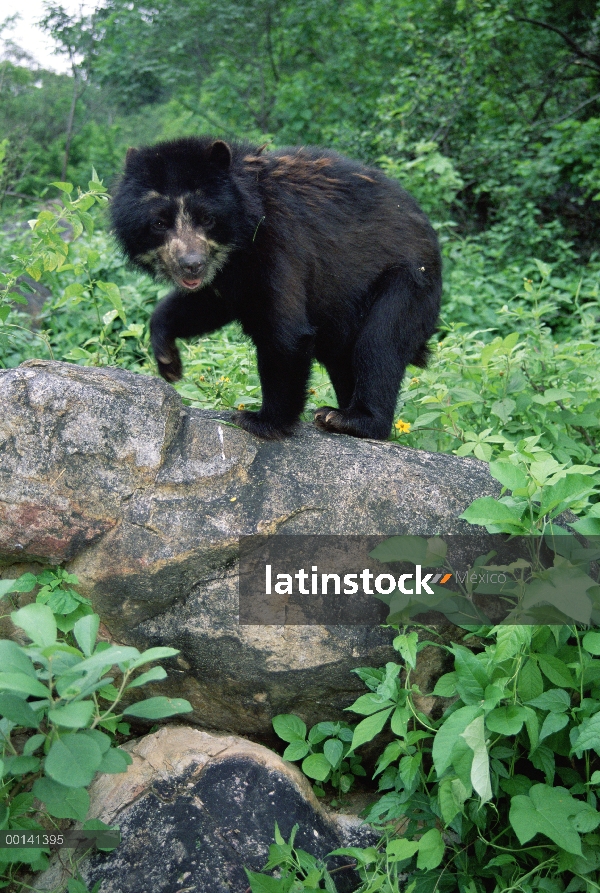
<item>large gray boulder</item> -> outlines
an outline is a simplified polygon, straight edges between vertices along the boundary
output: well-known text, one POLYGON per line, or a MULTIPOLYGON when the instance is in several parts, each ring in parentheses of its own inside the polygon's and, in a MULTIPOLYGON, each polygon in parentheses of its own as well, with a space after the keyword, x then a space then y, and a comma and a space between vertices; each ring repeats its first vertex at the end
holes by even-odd
MULTIPOLYGON (((57 362, 32 361, 0 373, 0 554, 4 577, 13 577, 32 562, 64 565, 80 578, 80 591, 90 597, 114 640, 142 647, 168 643, 182 652, 169 669, 169 679, 152 692, 188 697, 195 709, 193 720, 207 727, 256 734, 269 732, 272 715, 293 710, 309 722, 344 717, 340 710, 365 690, 351 668, 380 665, 393 658, 390 646, 391 631, 374 626, 239 626, 237 597, 239 537, 251 534, 357 534, 368 535, 461 533, 469 527, 457 517, 474 498, 500 491, 483 462, 407 449, 397 445, 323 433, 305 424, 297 437, 277 443, 260 441, 228 422, 228 415, 185 408, 175 390, 161 380, 112 368, 91 369, 57 362)), ((425 680, 439 669, 439 652, 423 653, 425 680)))

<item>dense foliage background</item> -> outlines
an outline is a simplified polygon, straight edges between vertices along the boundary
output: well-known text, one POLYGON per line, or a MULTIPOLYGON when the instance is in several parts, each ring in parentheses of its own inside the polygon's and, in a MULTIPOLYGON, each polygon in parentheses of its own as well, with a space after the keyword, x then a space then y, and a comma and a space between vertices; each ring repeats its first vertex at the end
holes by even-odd
MULTIPOLYGON (((108 187, 119 174, 126 147, 177 135, 210 132, 217 136, 241 136, 274 145, 320 143, 382 168, 416 195, 438 229, 445 256, 445 298, 440 340, 431 369, 407 382, 398 410, 397 436, 415 446, 469 452, 489 460, 501 439, 537 435, 559 461, 596 463, 600 393, 597 328, 600 221, 600 12, 596 0, 373 0, 224 0, 217 4, 203 0, 108 1, 90 15, 69 17, 57 3, 48 3, 45 24, 72 65, 70 76, 34 70, 16 50, 3 61, 0 76, 1 194, 4 235, 0 257, 3 273, 27 270, 51 291, 31 334, 29 316, 18 316, 19 305, 0 307, 0 364, 11 367, 29 356, 50 354, 80 362, 116 362, 144 372, 153 369, 147 350, 147 318, 161 289, 124 266, 109 237, 103 215, 93 207, 87 232, 61 261, 33 263, 26 218, 34 216, 27 197, 44 199, 47 214, 60 194, 49 182, 66 180, 85 191, 93 168, 108 187), (105 282, 119 287, 123 314, 111 300, 105 282)), ((187 349, 187 377, 180 389, 185 398, 201 406, 252 404, 261 402, 252 350, 235 328, 187 349)), ((316 367, 313 405, 332 400, 326 375, 316 367)))

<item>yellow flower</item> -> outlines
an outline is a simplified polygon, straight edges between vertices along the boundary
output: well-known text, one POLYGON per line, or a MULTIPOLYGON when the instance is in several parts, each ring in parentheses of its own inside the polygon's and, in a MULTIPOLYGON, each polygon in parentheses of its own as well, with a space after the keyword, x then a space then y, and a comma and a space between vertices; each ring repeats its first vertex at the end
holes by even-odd
POLYGON ((412 377, 410 381, 411 384, 419 384, 420 380, 418 377, 412 377))
POLYGON ((245 404, 241 403, 237 406, 238 410, 244 410, 245 408, 245 404))
POLYGON ((402 434, 410 432, 411 428, 411 424, 400 419, 395 423, 395 428, 402 434))
POLYGON ((318 392, 313 388, 310 388, 309 390, 309 394, 314 395, 318 392))

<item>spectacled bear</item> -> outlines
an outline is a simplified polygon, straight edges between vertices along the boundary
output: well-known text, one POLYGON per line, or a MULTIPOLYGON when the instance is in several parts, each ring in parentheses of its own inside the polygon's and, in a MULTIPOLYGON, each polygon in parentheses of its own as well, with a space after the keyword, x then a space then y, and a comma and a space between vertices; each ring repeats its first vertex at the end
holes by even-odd
POLYGON ((182 366, 175 339, 204 335, 236 319, 256 346, 263 402, 259 412, 240 411, 234 416, 238 425, 259 437, 277 439, 292 433, 305 405, 311 363, 314 357, 328 370, 339 406, 318 408, 314 420, 323 429, 365 438, 386 439, 391 429, 398 392, 407 364, 426 365, 428 340, 435 331, 441 297, 441 260, 436 234, 416 202, 402 187, 379 172, 331 151, 314 148, 288 148, 267 152, 249 144, 202 137, 180 139, 128 151, 125 170, 111 205, 113 230, 126 256, 140 268, 176 286, 156 307, 151 318, 151 341, 160 374, 170 382, 181 378, 182 366))

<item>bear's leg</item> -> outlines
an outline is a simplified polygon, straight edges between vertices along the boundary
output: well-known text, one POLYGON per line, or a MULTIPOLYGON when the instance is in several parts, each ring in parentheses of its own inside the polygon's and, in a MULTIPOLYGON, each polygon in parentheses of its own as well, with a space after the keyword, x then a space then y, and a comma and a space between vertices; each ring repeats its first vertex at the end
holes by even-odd
MULTIPOLYGON (((342 410, 347 408, 351 402, 355 387, 355 381, 350 354, 347 357, 331 360, 325 357, 321 358, 317 355, 317 359, 325 366, 337 398, 338 408, 342 410)), ((315 413, 315 420, 318 424, 330 412, 338 411, 332 406, 323 406, 318 408, 315 413)))
POLYGON ((244 429, 259 437, 276 440, 281 439, 292 434, 306 401, 307 387, 313 355, 313 337, 300 337, 297 342, 294 350, 277 348, 271 344, 262 347, 257 343, 257 358, 263 401, 261 409, 257 412, 243 410, 235 414, 234 421, 244 429))
POLYGON ((345 409, 350 405, 355 387, 355 379, 350 358, 343 360, 338 360, 334 363, 326 364, 325 365, 335 392, 339 409, 345 409))
POLYGON ((164 298, 156 305, 150 321, 151 343, 160 375, 169 382, 179 381, 183 374, 182 365, 175 339, 203 335, 220 328, 232 321, 233 317, 230 309, 212 293, 206 290, 200 297, 197 292, 185 293, 177 289, 164 298))
POLYGON ((419 302, 415 293, 415 286, 405 273, 400 271, 375 300, 356 341, 352 358, 355 386, 350 402, 338 410, 323 406, 315 413, 315 422, 323 429, 365 438, 386 439, 390 434, 399 389, 407 365, 425 343, 427 337, 422 313, 427 301, 419 302))

